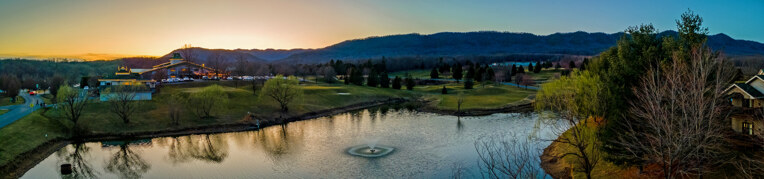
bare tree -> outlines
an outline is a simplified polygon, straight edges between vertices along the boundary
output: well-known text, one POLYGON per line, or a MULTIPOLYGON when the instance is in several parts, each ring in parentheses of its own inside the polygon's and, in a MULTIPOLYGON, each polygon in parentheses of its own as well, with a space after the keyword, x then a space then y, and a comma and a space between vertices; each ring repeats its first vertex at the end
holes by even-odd
POLYGON ((106 171, 116 174, 122 178, 141 178, 141 175, 145 174, 151 167, 149 163, 142 158, 140 154, 130 149, 129 144, 121 144, 118 149, 108 161, 105 167, 106 171))
POLYGON ((457 115, 461 115, 461 107, 464 102, 464 100, 465 98, 463 93, 459 93, 457 97, 457 115))
POLYGON ((189 62, 193 62, 196 63, 194 48, 196 47, 192 47, 191 44, 185 44, 181 47, 183 48, 178 49, 183 56, 183 59, 189 62))
POLYGON ((617 144, 621 145, 627 151, 626 157, 643 159, 645 164, 660 166, 660 172, 665 178, 701 176, 712 168, 716 168, 729 160, 730 156, 726 154, 724 132, 725 128, 721 122, 727 117, 723 109, 725 101, 723 91, 732 79, 732 68, 724 63, 724 59, 717 54, 713 54, 710 49, 694 49, 691 54, 691 60, 685 60, 675 57, 671 65, 661 67, 652 67, 641 80, 641 85, 633 90, 637 97, 631 102, 630 115, 623 124, 624 131, 616 138, 617 144))
POLYGON ((169 96, 169 98, 165 101, 167 104, 168 108, 168 112, 171 120, 174 125, 178 125, 179 124, 181 115, 183 111, 183 107, 185 104, 185 98, 179 94, 173 94, 169 96))
POLYGON ((219 76, 220 73, 225 73, 226 70, 228 66, 225 59, 221 53, 219 52, 213 52, 208 58, 209 65, 214 69, 215 75, 215 76, 219 76))
POLYGON ((79 130, 78 125, 78 121, 82 114, 85 107, 88 103, 88 97, 84 91, 67 86, 62 86, 58 92, 58 100, 57 98, 59 108, 63 114, 66 118, 74 123, 73 129, 73 134, 78 134, 79 130))
POLYGON ((530 75, 526 75, 524 73, 522 76, 518 76, 519 84, 525 86, 527 90, 527 88, 528 86, 535 85, 535 81, 533 79, 530 75))
POLYGON ((478 167, 483 178, 511 178, 515 179, 536 178, 545 176, 545 172, 536 167, 541 162, 539 157, 541 150, 535 147, 535 142, 532 138, 519 139, 522 138, 514 134, 506 136, 484 136, 478 139, 475 143, 475 148, 479 157, 478 163, 478 167))
POLYGON ((112 88, 107 90, 104 95, 108 97, 108 103, 110 107, 110 111, 119 117, 125 124, 129 123, 131 116, 136 112, 140 102, 137 98, 137 93, 141 88, 143 86, 123 85, 117 85, 112 88))

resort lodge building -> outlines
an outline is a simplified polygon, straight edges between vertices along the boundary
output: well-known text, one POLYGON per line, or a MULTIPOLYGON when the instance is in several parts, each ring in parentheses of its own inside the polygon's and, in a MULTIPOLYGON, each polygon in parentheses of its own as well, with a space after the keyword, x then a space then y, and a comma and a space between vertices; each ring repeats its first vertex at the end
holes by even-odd
POLYGON ((764 134, 764 110, 764 68, 759 73, 743 83, 735 83, 728 87, 724 92, 726 94, 730 97, 730 101, 735 112, 731 117, 731 121, 732 129, 737 132, 750 135, 759 135, 764 134))
POLYGON ((173 53, 173 57, 170 58, 170 62, 168 62, 153 66, 152 69, 133 69, 133 72, 136 72, 142 76, 149 78, 153 76, 157 73, 166 73, 168 78, 182 78, 186 77, 193 78, 197 79, 203 76, 211 77, 216 75, 215 69, 205 66, 204 64, 200 65, 183 59, 179 53, 173 53))
POLYGON ((133 91, 130 91, 135 93, 134 100, 151 100, 152 93, 156 87, 156 81, 150 79, 146 79, 142 78, 140 74, 133 71, 127 67, 121 66, 115 74, 115 75, 106 77, 102 79, 98 79, 99 83, 100 101, 107 101, 117 93, 115 90, 116 87, 125 86, 130 86, 133 91))

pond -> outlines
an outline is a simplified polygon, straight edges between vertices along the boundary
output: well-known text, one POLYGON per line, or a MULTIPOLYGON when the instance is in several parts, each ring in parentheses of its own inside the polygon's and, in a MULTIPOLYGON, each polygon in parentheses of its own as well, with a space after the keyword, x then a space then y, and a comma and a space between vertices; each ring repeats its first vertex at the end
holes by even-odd
MULTIPOLYGON (((68 145, 48 157, 27 172, 22 178, 92 177, 97 178, 312 178, 446 178, 452 176, 457 165, 462 169, 467 177, 480 177, 475 142, 482 137, 504 135, 536 136, 542 139, 554 139, 553 134, 539 123, 535 114, 499 114, 475 117, 459 117, 392 108, 384 106, 264 128, 254 131, 168 137, 128 141, 107 141, 68 145), (351 147, 369 143, 392 147, 394 151, 384 157, 368 158, 350 155, 346 152, 351 147), (62 176, 60 169, 61 164, 72 164, 74 173, 62 176)), ((534 143, 533 149, 540 150, 549 145, 549 141, 534 143)))

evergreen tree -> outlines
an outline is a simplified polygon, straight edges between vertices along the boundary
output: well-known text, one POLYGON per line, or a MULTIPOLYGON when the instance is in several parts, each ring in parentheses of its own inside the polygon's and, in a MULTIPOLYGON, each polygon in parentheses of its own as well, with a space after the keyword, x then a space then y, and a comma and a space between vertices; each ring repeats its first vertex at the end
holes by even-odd
POLYGON ((575 61, 570 61, 569 64, 569 69, 577 68, 576 67, 575 61))
POLYGON ((554 67, 556 71, 557 70, 560 68, 561 68, 561 66, 559 62, 557 62, 554 67))
POLYGON ((542 69, 542 64, 539 62, 538 62, 533 70, 534 73, 540 73, 542 69))
POLYGON ((517 69, 516 75, 519 75, 519 73, 523 73, 524 75, 525 71, 524 68, 521 66, 520 65, 517 69))
POLYGON ((589 63, 589 59, 588 58, 584 58, 584 59, 580 67, 578 68, 583 71, 584 70, 585 70, 588 63, 589 63))
POLYGON ((513 76, 515 76, 517 74, 518 70, 517 66, 514 64, 513 63, 510 73, 511 73, 510 77, 513 76))
POLYGON ((444 85, 442 89, 442 94, 447 94, 447 89, 445 85, 444 85))
POLYGON ((473 89, 474 83, 472 79, 467 79, 464 84, 464 88, 467 89, 473 89))
POLYGON ((378 86, 379 82, 379 76, 376 71, 377 70, 372 69, 367 78, 367 86, 376 87, 378 86))
POLYGON ((528 71, 530 72, 534 71, 534 67, 532 63, 529 63, 528 67, 528 71))
POLYGON ((363 79, 363 74, 361 68, 353 68, 352 72, 351 73, 351 83, 359 86, 363 85, 364 77, 363 79))
POLYGON ((405 79, 406 84, 404 85, 406 85, 406 89, 409 90, 413 90, 413 88, 416 84, 414 80, 410 77, 410 76, 405 79))
POLYGON ((402 81, 400 77, 396 76, 393 80, 392 88, 395 89, 401 89, 401 81, 402 81))
POLYGON ((473 67, 471 64, 468 68, 468 70, 464 78, 466 79, 464 80, 469 79, 474 79, 475 73, 474 65, 473 67))
POLYGON ((390 80, 388 76, 388 74, 383 72, 383 73, 380 74, 380 86, 383 88, 389 88, 390 86, 390 80))
POLYGON ((430 75, 431 79, 438 79, 439 77, 438 70, 435 68, 434 67, 431 71, 430 75))
POLYGON ((489 69, 488 67, 486 71, 487 75, 486 73, 486 79, 484 80, 491 81, 495 80, 495 73, 493 69, 489 67, 489 69))
POLYGON ((462 67, 459 63, 455 63, 453 68, 452 71, 452 78, 456 80, 457 82, 458 83, 462 78, 463 77, 462 72, 462 67))
POLYGON ((485 67, 478 67, 476 71, 476 73, 474 77, 475 81, 482 82, 483 80, 483 78, 485 74, 485 67))

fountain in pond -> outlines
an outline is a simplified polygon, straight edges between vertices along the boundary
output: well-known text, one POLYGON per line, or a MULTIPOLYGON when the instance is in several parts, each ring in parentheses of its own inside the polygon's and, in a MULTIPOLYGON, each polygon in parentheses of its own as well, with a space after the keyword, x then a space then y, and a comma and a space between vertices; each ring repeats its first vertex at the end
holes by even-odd
POLYGON ((371 158, 381 157, 389 154, 393 152, 394 148, 393 147, 383 146, 377 145, 378 141, 378 139, 374 139, 370 140, 367 140, 367 144, 366 145, 362 145, 356 146, 349 148, 347 152, 352 155, 357 156, 371 158))

